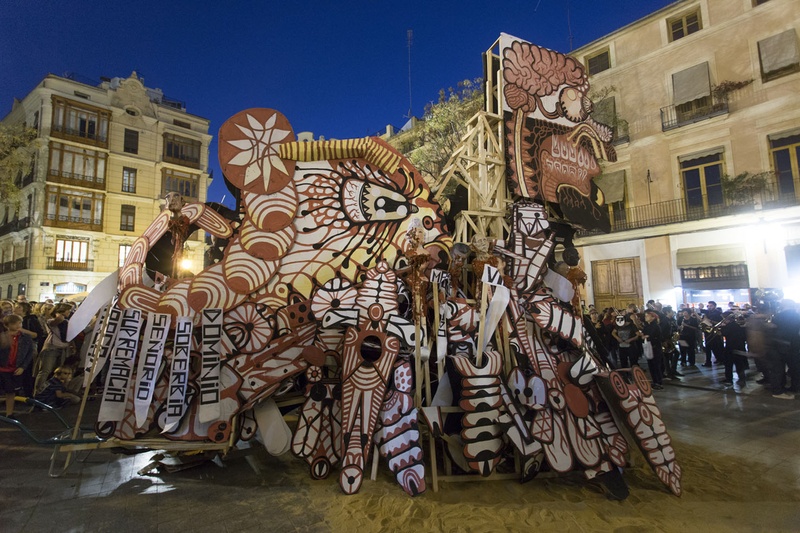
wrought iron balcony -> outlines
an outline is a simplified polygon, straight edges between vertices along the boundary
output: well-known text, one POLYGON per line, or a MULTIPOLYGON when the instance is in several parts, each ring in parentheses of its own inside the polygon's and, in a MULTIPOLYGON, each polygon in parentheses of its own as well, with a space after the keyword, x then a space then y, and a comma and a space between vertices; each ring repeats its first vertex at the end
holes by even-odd
MULTIPOLYGON (((800 181, 795 180, 794 188, 784 187, 780 189, 775 182, 768 184, 762 192, 754 196, 748 203, 725 202, 714 204, 709 203, 708 197, 704 196, 702 205, 689 205, 685 198, 632 207, 621 210, 615 210, 612 216, 611 232, 617 232, 719 217, 729 215, 739 215, 745 213, 800 205, 800 181)), ((598 231, 587 231, 579 230, 578 236, 599 235, 598 231)))
POLYGON ((666 131, 690 124, 709 119, 716 116, 728 113, 728 104, 727 100, 712 99, 709 95, 705 98, 684 104, 678 105, 672 105, 661 108, 661 113, 662 131, 666 131))
POLYGON ((24 257, 11 261, 7 261, 0 264, 0 273, 8 273, 28 269, 29 259, 28 257, 24 257))
POLYGON ((32 170, 23 176, 21 173, 15 181, 16 186, 21 189, 30 184, 34 182, 34 169, 30 169, 32 170))
POLYGON ((50 270, 85 271, 93 271, 93 260, 79 261, 72 261, 58 260, 54 257, 48 257, 46 268, 50 270))
POLYGON ((11 232, 19 231, 30 226, 30 217, 24 217, 24 218, 12 220, 0 225, 0 235, 5 235, 11 232))

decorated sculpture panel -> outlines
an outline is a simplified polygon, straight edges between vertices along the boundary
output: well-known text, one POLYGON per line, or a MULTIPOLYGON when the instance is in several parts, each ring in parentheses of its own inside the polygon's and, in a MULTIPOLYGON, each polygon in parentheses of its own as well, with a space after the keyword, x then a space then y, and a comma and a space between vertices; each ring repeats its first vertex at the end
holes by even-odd
POLYGON ((681 471, 642 370, 614 369, 588 342, 577 294, 584 275, 575 258, 565 251, 563 263, 555 261, 554 250, 566 221, 588 228, 606 228, 608 221, 601 194, 591 180, 599 174, 598 158, 614 158, 609 129, 591 120, 588 81, 581 65, 568 57, 503 34, 504 113, 509 186, 519 197, 509 210, 511 232, 499 240, 482 235, 455 247, 425 180, 407 159, 379 138, 297 142, 288 119, 273 109, 248 109, 233 116, 220 128, 219 157, 225 178, 237 194, 235 211, 211 204, 185 204, 178 193, 167 194, 165 208, 136 242, 119 273, 116 292, 97 317, 86 362, 87 384, 108 367, 97 430, 102 436, 126 442, 145 437, 204 443, 259 441, 273 454, 292 453, 307 464, 312 479, 336 478, 344 494, 359 492, 370 461, 380 455, 404 491, 413 496, 426 492, 429 472, 453 461, 464 473, 489 477, 516 452, 523 481, 543 470, 583 472, 587 479, 601 480, 618 499, 628 495, 620 472, 631 449, 620 426, 625 425, 663 483, 679 495, 681 471), (199 273, 182 272, 179 262, 187 235, 199 229, 215 237, 215 260, 199 273), (292 410, 297 424, 289 428, 283 414, 292 410), (427 457, 423 452, 424 437, 432 440, 427 457))
POLYGON ((509 188, 515 194, 557 207, 561 215, 573 224, 589 229, 609 230, 609 221, 602 194, 592 180, 601 174, 598 160, 616 161, 616 154, 611 144, 612 132, 609 127, 594 121, 591 116, 593 105, 588 95, 590 86, 584 67, 574 58, 530 43, 503 33, 500 38, 503 84, 503 111, 507 148, 507 171, 509 188))

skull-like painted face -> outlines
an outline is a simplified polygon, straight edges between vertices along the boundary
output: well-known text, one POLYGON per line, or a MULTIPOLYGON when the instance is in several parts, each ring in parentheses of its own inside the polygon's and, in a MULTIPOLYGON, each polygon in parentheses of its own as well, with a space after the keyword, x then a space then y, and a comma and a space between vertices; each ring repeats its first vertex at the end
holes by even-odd
POLYGON ((626 322, 626 320, 624 316, 623 315, 619 315, 615 317, 615 324, 618 326, 624 326, 626 322))
POLYGON ((166 207, 168 210, 173 212, 180 211, 184 204, 183 199, 180 193, 174 192, 169 192, 165 197, 166 207))

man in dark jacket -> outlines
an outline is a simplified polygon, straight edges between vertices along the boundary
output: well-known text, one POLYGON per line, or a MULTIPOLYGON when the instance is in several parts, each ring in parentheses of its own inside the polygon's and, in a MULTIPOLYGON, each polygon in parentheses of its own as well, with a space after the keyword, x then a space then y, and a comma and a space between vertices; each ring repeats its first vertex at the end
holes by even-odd
MULTIPOLYGON (((721 334, 718 328, 714 328, 705 332, 705 342, 706 360, 702 366, 709 367, 712 365, 712 354, 717 364, 724 362, 724 342, 721 334)), ((705 313, 705 319, 710 322, 711 326, 715 326, 720 323, 723 319, 722 311, 719 309, 714 301, 709 301, 705 313)))
POLYGON ((733 385, 733 368, 735 367, 738 378, 738 382, 741 387, 746 386, 746 376, 745 372, 747 363, 746 349, 747 333, 745 327, 745 317, 741 314, 730 318, 722 328, 721 332, 725 339, 725 378, 724 385, 733 385))
POLYGON ((790 392, 800 392, 800 314, 797 310, 795 302, 788 300, 783 300, 777 313, 773 316, 772 323, 773 329, 771 337, 773 349, 768 360, 769 370, 769 383, 774 397, 782 399, 794 399, 794 395, 784 392, 787 367, 791 383, 790 392))

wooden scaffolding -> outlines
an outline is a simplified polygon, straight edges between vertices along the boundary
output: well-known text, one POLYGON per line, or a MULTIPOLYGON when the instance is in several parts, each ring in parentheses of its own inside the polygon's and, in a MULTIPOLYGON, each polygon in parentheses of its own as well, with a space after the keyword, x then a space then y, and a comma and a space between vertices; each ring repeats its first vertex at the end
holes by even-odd
POLYGON ((502 112, 499 105, 502 100, 502 76, 500 68, 499 38, 484 55, 484 110, 477 113, 469 120, 467 133, 463 136, 444 169, 434 184, 435 198, 440 199, 453 181, 465 187, 468 192, 468 208, 456 214, 455 219, 454 242, 468 243, 475 234, 495 239, 505 239, 510 227, 505 219, 508 206, 512 203, 506 185, 506 167, 502 112))

